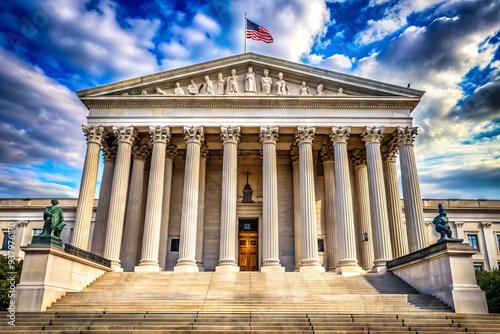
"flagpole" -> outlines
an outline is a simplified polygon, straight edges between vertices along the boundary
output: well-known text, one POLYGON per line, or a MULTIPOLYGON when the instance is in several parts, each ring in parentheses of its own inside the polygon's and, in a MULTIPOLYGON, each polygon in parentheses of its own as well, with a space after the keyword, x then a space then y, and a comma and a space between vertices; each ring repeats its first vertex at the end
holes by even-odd
POLYGON ((244 37, 244 53, 246 53, 246 43, 247 37, 246 39, 247 25, 247 12, 245 12, 245 22, 244 37))

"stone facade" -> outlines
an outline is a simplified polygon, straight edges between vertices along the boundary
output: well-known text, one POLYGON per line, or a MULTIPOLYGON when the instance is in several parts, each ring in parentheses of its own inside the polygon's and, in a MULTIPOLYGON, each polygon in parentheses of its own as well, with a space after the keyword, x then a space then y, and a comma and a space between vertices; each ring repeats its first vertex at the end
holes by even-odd
MULTIPOLYGON (((413 144, 417 129, 412 123, 411 113, 420 100, 422 91, 373 81, 259 55, 248 53, 241 55, 85 90, 77 93, 89 110, 88 123, 84 128, 88 144, 80 194, 73 224, 68 225, 62 240, 110 259, 114 270, 157 271, 238 271, 243 270, 336 272, 355 276, 364 270, 385 271, 387 260, 424 247, 436 240, 432 225, 427 224, 435 214, 437 202, 421 200, 413 144), (95 149, 99 145, 105 153, 105 168, 95 227, 91 223, 95 209, 88 200, 94 191, 98 156, 95 149), (253 67, 258 84, 266 70, 274 83, 280 77, 287 81, 265 93, 257 83, 257 92, 245 92, 243 83, 248 67, 253 67), (399 152, 404 200, 400 200, 394 160, 399 152), (204 85, 216 79, 232 88, 208 93, 204 85), (252 189, 253 202, 243 203, 243 190, 248 181, 252 189), (310 88, 310 95, 301 95, 300 86, 304 80, 310 88)), ((480 251, 474 258, 488 269, 498 261, 500 207, 496 201, 464 201, 457 204, 450 200, 443 203, 457 236, 477 234, 480 251), (484 222, 466 219, 466 210, 484 212, 484 222), (463 211, 471 202, 479 205, 463 211)), ((11 219, 19 221, 0 205, 2 228, 11 219)))

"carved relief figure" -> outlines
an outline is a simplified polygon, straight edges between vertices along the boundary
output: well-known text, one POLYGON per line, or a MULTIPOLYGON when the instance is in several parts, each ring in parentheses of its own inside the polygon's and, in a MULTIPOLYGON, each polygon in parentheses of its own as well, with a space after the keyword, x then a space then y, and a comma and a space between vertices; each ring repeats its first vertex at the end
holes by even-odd
POLYGON ((255 74, 252 67, 249 67, 245 79, 245 91, 249 92, 253 92, 256 93, 257 91, 256 83, 255 78, 255 74))
POLYGON ((188 86, 187 90, 188 94, 193 95, 199 94, 198 93, 198 89, 195 83, 194 84, 194 80, 191 80, 189 85, 188 86))
POLYGON ((174 95, 185 95, 184 90, 180 87, 180 83, 176 81, 174 91, 174 95))
POLYGON ((310 95, 310 90, 305 81, 302 81, 299 92, 299 95, 310 95))
POLYGON ((324 95, 323 88, 324 90, 324 86, 323 84, 319 84, 317 87, 317 96, 322 96, 324 95))
POLYGON ((213 84, 209 77, 210 76, 205 76, 205 82, 202 87, 202 94, 214 94, 213 88, 213 84))
POLYGON ((277 90, 276 94, 279 95, 287 95, 286 87, 286 83, 283 79, 283 74, 281 71, 278 75, 278 81, 276 82, 277 90))
POLYGON ((148 89, 142 89, 141 91, 141 95, 148 95, 147 90, 148 89))
POLYGON ((262 92, 266 94, 270 94, 271 92, 272 82, 272 78, 269 77, 269 71, 266 69, 264 69, 264 75, 261 80, 262 90, 262 92))
POLYGON ((165 91, 158 87, 156 87, 156 92, 159 94, 163 95, 167 95, 167 93, 165 91))
POLYGON ((337 96, 344 96, 345 94, 343 92, 343 88, 339 88, 338 91, 337 96))
POLYGON ((236 75, 236 71, 237 70, 233 69, 231 71, 231 76, 228 77, 227 81, 227 85, 226 89, 227 89, 226 93, 239 93, 238 85, 239 79, 236 75))
POLYGON ((217 89, 216 94, 219 95, 223 95, 224 93, 224 81, 222 73, 219 73, 218 76, 217 89))

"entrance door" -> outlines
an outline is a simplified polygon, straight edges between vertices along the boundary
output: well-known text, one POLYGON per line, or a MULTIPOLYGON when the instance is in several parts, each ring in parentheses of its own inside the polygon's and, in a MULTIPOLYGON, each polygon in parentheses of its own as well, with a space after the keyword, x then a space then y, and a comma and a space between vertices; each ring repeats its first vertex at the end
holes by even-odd
POLYGON ((239 258, 239 263, 240 271, 258 271, 258 232, 239 232, 239 252, 238 250, 239 258))

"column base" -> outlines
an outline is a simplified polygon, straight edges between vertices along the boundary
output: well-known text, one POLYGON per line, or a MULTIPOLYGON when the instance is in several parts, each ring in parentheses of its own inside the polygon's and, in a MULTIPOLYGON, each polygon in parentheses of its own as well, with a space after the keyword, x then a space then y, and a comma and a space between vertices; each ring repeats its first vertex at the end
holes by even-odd
POLYGON ((279 272, 285 272, 285 268, 280 266, 262 266, 260 271, 263 272, 274 272, 272 273, 279 272))
POLYGON ((114 272, 123 272, 124 270, 121 266, 121 262, 118 260, 111 260, 111 270, 114 272))
POLYGON ((225 273, 241 272, 240 271, 240 267, 235 265, 217 265, 215 269, 216 272, 225 273))
POLYGON ((339 262, 338 273, 343 275, 344 276, 355 276, 360 275, 363 273, 363 269, 359 266, 357 260, 355 259, 345 259, 343 260, 339 260, 339 262))
POLYGON ((180 265, 178 265, 174 267, 173 271, 176 272, 199 272, 199 268, 196 266, 180 265))
POLYGON ((158 272, 162 271, 162 268, 157 265, 138 265, 140 266, 135 266, 134 271, 135 272, 158 272))
POLYGON ((372 273, 383 273, 387 272, 387 262, 391 260, 384 259, 374 260, 374 264, 371 270, 372 273))
POLYGON ((312 273, 325 273, 325 268, 319 265, 320 266, 301 266, 299 270, 299 272, 312 273))

